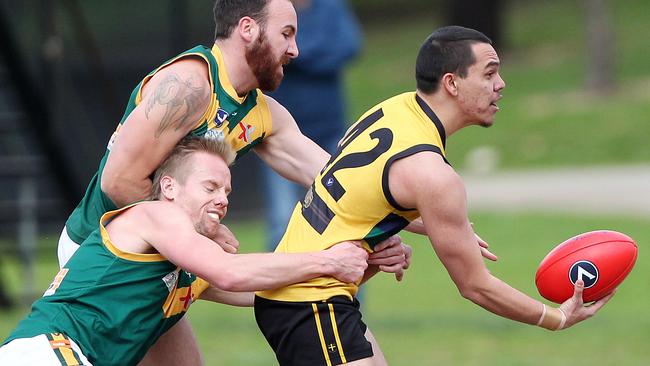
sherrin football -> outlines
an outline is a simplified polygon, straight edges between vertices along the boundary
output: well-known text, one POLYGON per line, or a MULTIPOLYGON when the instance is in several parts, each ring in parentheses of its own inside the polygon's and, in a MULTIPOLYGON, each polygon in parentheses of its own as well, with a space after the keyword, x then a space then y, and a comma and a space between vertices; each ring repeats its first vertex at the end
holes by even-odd
POLYGON ((624 234, 614 231, 601 230, 584 233, 571 238, 558 245, 542 260, 536 273, 535 282, 541 296, 555 303, 562 303, 572 296, 575 282, 579 279, 584 280, 585 288, 583 294, 583 302, 595 301, 611 293, 626 277, 634 266, 637 256, 638 249, 634 240, 624 234))

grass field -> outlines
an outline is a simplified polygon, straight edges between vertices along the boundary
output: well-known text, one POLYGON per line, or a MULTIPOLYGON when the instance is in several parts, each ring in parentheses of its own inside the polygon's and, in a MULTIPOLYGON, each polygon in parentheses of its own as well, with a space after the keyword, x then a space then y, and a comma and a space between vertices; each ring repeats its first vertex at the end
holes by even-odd
MULTIPOLYGON (((491 244, 493 250, 500 258, 499 262, 487 264, 492 273, 519 289, 538 299, 533 280, 537 264, 551 248, 565 239, 581 232, 598 229, 611 229, 627 233, 636 240, 640 248, 637 265, 610 304, 596 317, 571 329, 558 333, 512 322, 493 315, 461 298, 425 239, 405 234, 405 238, 415 249, 413 264, 402 284, 387 275, 380 275, 369 283, 363 306, 366 321, 378 339, 391 365, 405 366, 420 365, 564 365, 587 364, 603 366, 647 365, 650 358, 650 315, 646 310, 649 299, 650 255, 645 249, 650 241, 649 221, 611 217, 588 217, 525 214, 511 215, 482 213, 471 215, 477 229, 491 244)), ((193 304, 190 314, 208 365, 275 365, 272 353, 257 329, 251 309, 234 308, 205 302, 193 304)), ((246 251, 261 250, 263 239, 262 226, 255 222, 232 226, 246 251)), ((44 289, 56 271, 53 253, 42 252, 37 277, 40 289, 44 289)), ((0 318, 0 336, 6 336, 28 309, 19 309, 4 313, 0 318)), ((13 293, 20 290, 20 277, 14 264, 5 260, 3 274, 13 293)))

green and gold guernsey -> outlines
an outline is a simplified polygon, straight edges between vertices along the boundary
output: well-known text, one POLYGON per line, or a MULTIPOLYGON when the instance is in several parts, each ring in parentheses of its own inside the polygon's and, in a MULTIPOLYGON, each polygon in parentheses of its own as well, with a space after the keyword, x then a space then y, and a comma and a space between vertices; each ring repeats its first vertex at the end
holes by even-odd
POLYGON ((135 365, 145 354, 148 349, 161 335, 178 321, 188 309, 191 303, 209 286, 207 282, 181 269, 158 254, 139 254, 124 252, 114 246, 105 229, 105 225, 116 215, 133 206, 129 206, 120 210, 108 212, 102 216, 99 228, 94 231, 57 275, 43 296, 33 304, 31 312, 6 339, 5 343, 17 338, 25 338, 48 333, 63 333, 75 341, 92 364, 107 365, 135 365))
POLYGON ((117 207, 101 189, 101 175, 109 155, 114 140, 129 115, 141 101, 142 86, 157 72, 162 68, 180 59, 190 57, 198 57, 204 60, 209 67, 210 82, 212 87, 211 102, 203 117, 199 121, 189 135, 228 140, 240 157, 262 141, 270 132, 272 127, 271 118, 266 100, 262 92, 258 89, 253 90, 243 97, 238 96, 227 75, 223 59, 219 49, 216 45, 211 49, 199 45, 175 57, 163 64, 144 78, 133 91, 124 114, 108 144, 106 151, 101 161, 97 172, 92 179, 81 201, 66 222, 67 233, 74 242, 81 243, 97 227, 97 223, 102 214, 117 207))
MULTIPOLYGON (((385 101, 374 107, 361 117, 348 131, 335 154, 318 176, 303 200, 296 205, 284 236, 275 251, 285 253, 316 251, 327 249, 336 243, 347 240, 362 240, 367 250, 371 251, 376 244, 401 230, 420 215, 417 210, 399 205, 392 196, 388 186, 388 174, 391 164, 397 160, 419 152, 428 151, 439 153, 445 160, 445 130, 436 115, 416 93, 412 92, 399 95, 385 101)), ((345 284, 331 277, 321 277, 275 290, 258 292, 258 296, 277 301, 317 301, 340 295, 352 298, 358 290, 357 284, 345 284)))

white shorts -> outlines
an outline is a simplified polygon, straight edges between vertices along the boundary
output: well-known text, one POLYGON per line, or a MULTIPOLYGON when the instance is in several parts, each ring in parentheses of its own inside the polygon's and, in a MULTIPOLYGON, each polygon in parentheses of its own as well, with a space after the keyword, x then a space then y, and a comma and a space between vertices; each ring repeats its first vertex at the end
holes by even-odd
POLYGON ((58 244, 57 253, 58 257, 59 267, 62 268, 72 256, 81 245, 76 243, 68 236, 66 227, 64 225, 58 244))
POLYGON ((80 349, 76 343, 60 333, 55 334, 40 335, 30 338, 23 338, 15 339, 0 348, 0 365, 25 366, 61 366, 74 365, 93 366, 82 353, 80 349))

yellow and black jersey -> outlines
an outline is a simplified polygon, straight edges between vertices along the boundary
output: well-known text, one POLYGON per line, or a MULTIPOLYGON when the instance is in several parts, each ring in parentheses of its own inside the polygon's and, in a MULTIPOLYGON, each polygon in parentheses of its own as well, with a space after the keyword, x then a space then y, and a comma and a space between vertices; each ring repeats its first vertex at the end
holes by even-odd
MULTIPOLYGON (((416 93, 411 92, 399 95, 380 103, 365 114, 348 131, 336 152, 318 176, 303 200, 296 205, 284 236, 275 252, 287 253, 317 251, 326 249, 339 242, 347 240, 362 240, 369 251, 378 243, 401 230, 420 214, 415 209, 401 206, 395 201, 389 189, 388 174, 392 163, 399 159, 424 151, 431 151, 445 157, 445 130, 436 115, 416 93)), ((330 277, 323 277, 272 291, 259 292, 260 297, 282 301, 310 301, 323 300, 337 295, 354 296, 357 290, 357 285, 342 283, 330 277)))

